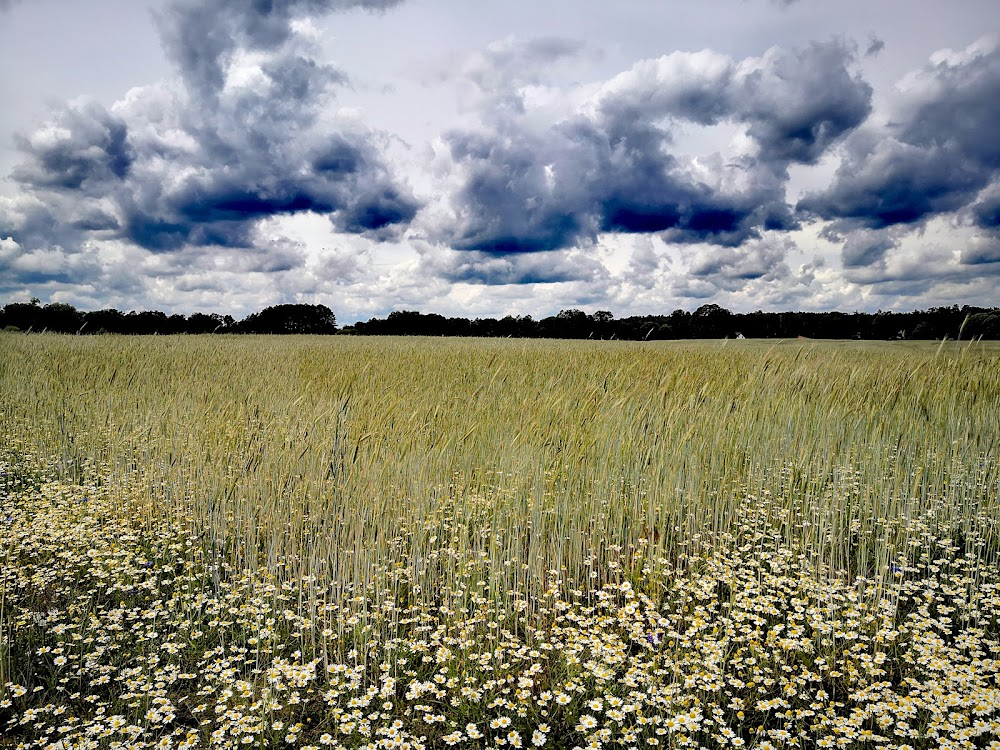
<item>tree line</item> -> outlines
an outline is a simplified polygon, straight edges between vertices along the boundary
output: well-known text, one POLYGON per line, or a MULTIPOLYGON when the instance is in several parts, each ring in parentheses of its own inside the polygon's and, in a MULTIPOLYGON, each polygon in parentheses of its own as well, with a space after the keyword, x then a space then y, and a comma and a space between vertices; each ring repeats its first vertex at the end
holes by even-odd
POLYGON ((733 338, 920 339, 1000 339, 1000 308, 945 306, 910 312, 767 312, 735 313, 715 304, 704 304, 692 312, 677 310, 665 315, 632 316, 618 319, 609 311, 586 312, 573 308, 536 320, 529 315, 473 319, 402 310, 338 329, 335 314, 325 305, 285 304, 268 307, 237 321, 230 315, 195 313, 189 316, 152 311, 122 312, 113 308, 83 312, 66 303, 41 304, 37 298, 28 303, 9 303, 0 310, 0 330, 38 331, 84 334, 108 333, 129 335, 174 334, 319 334, 394 335, 645 340, 705 338, 733 338))
POLYGON ((57 302, 44 305, 36 298, 27 303, 9 303, 0 310, 0 330, 45 331, 64 333, 146 335, 236 333, 281 334, 332 334, 338 332, 334 313, 325 305, 287 304, 272 306, 238 321, 229 315, 198 313, 187 316, 180 314, 168 315, 160 311, 133 311, 125 313, 116 309, 104 309, 93 311, 79 311, 72 305, 57 302))

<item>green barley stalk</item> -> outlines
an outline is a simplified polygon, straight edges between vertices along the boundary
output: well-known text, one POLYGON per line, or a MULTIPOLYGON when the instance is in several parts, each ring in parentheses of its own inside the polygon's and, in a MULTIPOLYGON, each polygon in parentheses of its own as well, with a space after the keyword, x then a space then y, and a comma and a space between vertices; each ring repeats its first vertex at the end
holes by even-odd
POLYGON ((45 455, 57 455, 68 478, 96 471, 113 484, 140 481, 157 501, 146 513, 188 516, 216 563, 208 583, 217 590, 228 570, 252 569, 258 561, 288 560, 280 575, 318 577, 345 590, 364 586, 398 554, 394 540, 407 536, 414 573, 432 569, 449 583, 461 572, 440 550, 446 542, 483 557, 488 595, 498 600, 538 584, 542 571, 553 569, 601 582, 610 574, 601 561, 619 547, 640 565, 682 564, 701 531, 733 532, 743 498, 753 494, 775 519, 800 513, 809 524, 778 522, 784 536, 818 550, 832 570, 877 577, 890 568, 890 552, 909 540, 879 520, 918 515, 931 506, 963 536, 980 533, 996 556, 997 445, 1000 393, 997 346, 980 343, 953 349, 921 344, 750 342, 722 347, 716 342, 579 342, 291 337, 78 337, 0 336, 0 427, 45 455))

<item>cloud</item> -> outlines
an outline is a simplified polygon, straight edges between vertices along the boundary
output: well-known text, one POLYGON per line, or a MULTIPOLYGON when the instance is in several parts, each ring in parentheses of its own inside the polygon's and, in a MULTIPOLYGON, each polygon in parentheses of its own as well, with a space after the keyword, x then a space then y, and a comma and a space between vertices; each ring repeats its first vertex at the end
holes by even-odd
MULTIPOLYGON (((935 289, 950 289, 952 294, 964 288, 966 293, 977 288, 995 290, 1000 273, 1000 245, 994 238, 981 236, 973 239, 962 250, 958 259, 953 248, 934 243, 926 243, 920 247, 887 255, 883 263, 845 269, 844 278, 849 282, 870 289, 874 294, 915 298, 929 293, 935 289)), ((988 291, 982 299, 991 300, 988 291)), ((948 294, 938 295, 946 300, 948 294)))
POLYGON ((899 100, 893 121, 881 129, 870 128, 855 134, 848 143, 845 156, 829 188, 805 195, 799 202, 798 209, 825 219, 846 219, 873 229, 901 224, 912 224, 967 206, 986 185, 1000 173, 1000 139, 996 139, 996 124, 1000 119, 1000 47, 982 40, 961 52, 945 51, 934 56, 925 68, 903 79, 899 87, 899 100))
POLYGON ((510 36, 490 44, 485 49, 465 55, 441 76, 474 88, 473 106, 492 109, 499 113, 505 111, 522 115, 525 110, 525 97, 530 86, 539 85, 554 74, 557 69, 594 52, 581 40, 552 36, 543 36, 524 40, 510 36))
POLYGON ((686 277, 676 288, 695 292, 698 297, 710 290, 713 295, 719 291, 740 292, 752 286, 759 288, 766 286, 783 285, 793 274, 786 261, 788 254, 794 250, 794 241, 772 233, 760 239, 753 240, 740 247, 727 248, 705 247, 692 257, 686 277))
POLYGON ((582 282, 607 281, 610 277, 606 268, 592 255, 581 250, 565 250, 516 255, 501 255, 450 251, 444 252, 439 250, 435 255, 437 267, 433 269, 438 276, 450 282, 461 282, 491 286, 514 284, 549 284, 567 282, 582 282))
POLYGON ((759 145, 761 159, 772 164, 815 164, 835 143, 862 123, 871 111, 872 87, 850 69, 856 58, 853 48, 840 40, 823 43, 813 43, 803 49, 792 51, 771 49, 757 65, 738 77, 735 118, 749 123, 748 133, 759 145))
POLYGON ((980 193, 978 199, 970 208, 973 225, 979 230, 963 248, 960 255, 960 262, 965 265, 977 266, 1000 263, 1000 181, 993 183, 980 193))
POLYGON ((770 49, 761 57, 736 61, 708 50, 695 53, 675 53, 640 63, 606 84, 599 105, 607 120, 626 128, 631 121, 650 122, 662 117, 710 126, 726 120, 748 125, 747 134, 757 143, 759 160, 782 166, 790 162, 812 164, 836 141, 863 122, 871 110, 872 88, 851 70, 857 54, 849 44, 835 40, 795 50, 770 49))
POLYGON ((888 235, 886 231, 857 230, 851 233, 844 244, 841 255, 842 265, 846 268, 852 268, 870 266, 883 263, 887 253, 898 246, 898 242, 888 235))
POLYGON ((7 264, 20 255, 22 249, 20 245, 10 237, 0 237, 0 260, 7 264))
POLYGON ((127 137, 128 131, 126 123, 93 100, 82 99, 70 103, 51 121, 31 135, 17 138, 17 146, 29 159, 14 169, 13 178, 31 188, 46 188, 100 192, 106 189, 109 185, 126 178, 134 159, 127 137))
POLYGON ((237 51, 244 49, 271 53, 281 49, 297 36, 295 21, 331 12, 360 8, 368 10, 385 10, 399 4, 402 0, 265 0, 208 0, 176 0, 159 13, 158 19, 167 53, 180 69, 187 88, 203 98, 212 99, 221 91, 226 81, 227 69, 237 51))
MULTIPOLYGON (((761 57, 737 61, 715 52, 675 53, 639 63, 603 84, 585 105, 556 122, 539 122, 522 108, 483 106, 481 128, 451 131, 444 136, 451 172, 459 178, 451 197, 451 222, 441 221, 433 228, 434 238, 461 250, 499 254, 547 251, 593 242, 600 232, 645 234, 662 232, 666 241, 737 246, 767 230, 791 229, 798 225, 783 197, 789 163, 812 164, 869 115, 872 89, 852 70, 856 55, 850 46, 836 40, 790 51, 773 49, 761 57), (725 122, 744 127, 750 149, 726 162, 718 154, 694 159, 673 152, 673 126, 682 123, 710 126, 725 122)), ((497 100, 511 98, 502 86, 493 92, 497 100)), ((506 56, 503 65, 526 56, 506 56)))
POLYGON ((984 229, 1000 231, 1000 181, 981 193, 979 200, 971 208, 972 213, 975 224, 984 229))
MULTIPOLYGON (((991 301, 1000 265, 1000 144, 991 125, 1000 120, 996 45, 985 41, 960 51, 943 51, 877 98, 859 70, 885 47, 875 35, 767 49, 746 57, 711 49, 665 54, 624 64, 616 76, 599 65, 629 51, 611 44, 602 59, 597 34, 584 38, 507 36, 472 53, 434 52, 446 61, 406 69, 427 46, 392 50, 351 39, 341 50, 345 61, 373 50, 370 69, 333 63, 318 16, 342 10, 388 11, 397 0, 358 2, 330 0, 163 0, 157 23, 174 76, 127 92, 111 107, 88 99, 71 100, 18 140, 14 192, 0 199, 0 287, 22 297, 59 294, 86 307, 143 304, 188 312, 194 309, 254 310, 281 301, 326 299, 344 321, 403 307, 465 314, 532 313, 593 304, 623 314, 661 311, 702 299, 731 307, 880 307, 991 301), (369 126, 370 116, 408 136, 411 143, 369 126), (425 105, 402 125, 399 106, 425 105)), ((797 28, 804 4, 783 14, 797 28)), ((431 39, 415 27, 407 45, 431 39)), ((893 46, 893 67, 909 52, 893 46)))
POLYGON ((734 80, 737 73, 737 63, 728 56, 709 50, 694 53, 676 52, 653 59, 643 60, 606 82, 594 98, 600 119, 608 123, 611 129, 627 128, 629 121, 654 121, 667 116, 704 125, 716 124, 733 110, 734 80))
POLYGON ((331 111, 337 87, 345 84, 346 74, 320 61, 308 18, 319 13, 358 7, 380 11, 397 3, 393 0, 291 0, 279 3, 220 0, 205 3, 176 0, 158 18, 166 50, 181 76, 179 81, 134 89, 109 111, 93 101, 72 101, 32 134, 21 137, 18 146, 25 158, 13 174, 33 196, 74 216, 58 232, 78 237, 53 237, 53 230, 38 231, 38 221, 0 219, 0 227, 30 246, 43 247, 57 238, 68 248, 97 232, 126 239, 152 251, 175 252, 187 246, 252 247, 257 223, 269 217, 313 212, 327 215, 339 231, 382 237, 394 235, 414 217, 419 206, 408 188, 393 173, 384 155, 384 138, 350 117, 339 117, 331 111))
POLYGON ((533 132, 529 129, 512 129, 502 135, 496 132, 452 132, 445 136, 452 163, 462 183, 451 198, 456 207, 456 220, 442 232, 448 244, 458 249, 497 253, 553 250, 573 244, 578 238, 592 233, 592 218, 579 208, 590 199, 582 172, 599 169, 599 156, 581 145, 581 134, 574 127, 533 132))
POLYGON ((944 50, 932 56, 927 67, 903 79, 900 86, 904 97, 901 109, 900 141, 926 148, 952 148, 959 154, 992 169, 1000 168, 1000 142, 995 136, 995 124, 1000 116, 1000 38, 983 38, 960 52, 944 50))
MULTIPOLYGON (((962 249, 960 260, 963 265, 976 266, 991 264, 1000 264, 1000 236, 993 234, 991 235, 981 235, 973 238, 966 247, 962 249)), ((996 272, 1000 273, 999 265, 996 272)))
POLYGON ((869 34, 869 42, 864 54, 866 58, 878 56, 885 48, 885 42, 874 34, 869 34))
POLYGON ((955 210, 963 205, 981 187, 986 176, 981 164, 964 159, 951 148, 924 149, 889 137, 876 143, 869 149, 851 154, 840 166, 831 186, 822 192, 808 194, 799 201, 798 208, 826 219, 852 219, 865 226, 876 228, 918 222, 932 215, 955 210))

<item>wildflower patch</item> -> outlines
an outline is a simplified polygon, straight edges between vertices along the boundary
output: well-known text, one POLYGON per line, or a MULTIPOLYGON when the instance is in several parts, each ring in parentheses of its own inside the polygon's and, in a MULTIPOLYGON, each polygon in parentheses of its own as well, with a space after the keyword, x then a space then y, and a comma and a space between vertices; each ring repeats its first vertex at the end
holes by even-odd
POLYGON ((555 568, 544 573, 544 586, 489 595, 494 573, 480 555, 449 548, 448 529, 439 529, 438 553, 454 562, 455 576, 436 579, 436 568, 408 559, 404 538, 396 564, 370 570, 366 589, 334 588, 331 581, 288 577, 281 559, 238 568, 216 555, 190 519, 153 515, 143 494, 109 482, 48 481, 8 483, 0 497, 3 679, 0 720, 5 746, 31 748, 188 748, 269 747, 428 750, 432 748, 645 748, 1000 747, 1000 570, 976 553, 976 539, 962 540, 928 514, 910 522, 910 545, 892 559, 892 576, 878 581, 829 568, 815 552, 779 533, 755 503, 747 503, 734 532, 707 534, 682 557, 641 570, 626 550, 592 552, 599 577, 573 582, 555 568))

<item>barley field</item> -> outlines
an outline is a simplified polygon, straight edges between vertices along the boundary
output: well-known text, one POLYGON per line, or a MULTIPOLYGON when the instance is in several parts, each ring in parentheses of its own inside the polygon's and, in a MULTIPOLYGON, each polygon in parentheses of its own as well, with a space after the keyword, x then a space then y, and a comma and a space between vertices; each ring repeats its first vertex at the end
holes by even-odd
POLYGON ((782 341, 626 342, 330 337, 133 337, 0 334, 0 747, 51 748, 543 748, 1000 748, 1000 346, 976 342, 900 343, 782 341))

